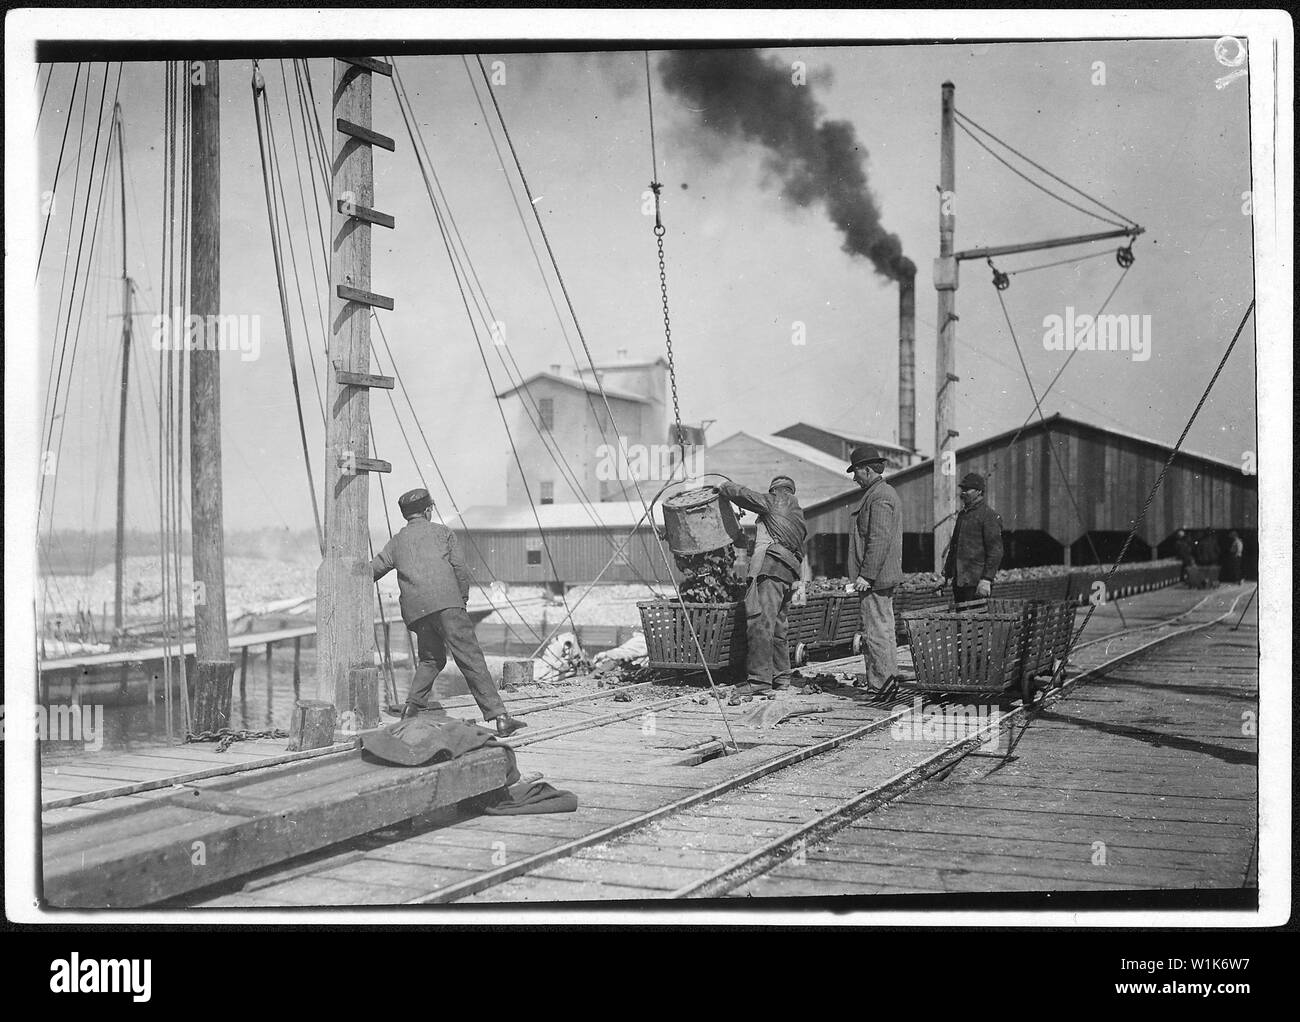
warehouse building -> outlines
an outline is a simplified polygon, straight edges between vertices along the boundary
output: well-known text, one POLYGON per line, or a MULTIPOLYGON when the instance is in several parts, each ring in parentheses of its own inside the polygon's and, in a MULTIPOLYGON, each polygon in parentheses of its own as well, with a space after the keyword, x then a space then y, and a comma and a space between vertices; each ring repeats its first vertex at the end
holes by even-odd
MULTIPOLYGON (((1054 414, 1023 429, 998 434, 958 451, 954 470, 959 477, 974 470, 988 478, 987 502, 1003 516, 1006 568, 1065 563, 1085 564, 1114 559, 1171 451, 1171 446, 1054 414)), ((644 521, 644 506, 636 500, 539 506, 540 532, 530 506, 472 508, 465 512, 467 554, 477 576, 488 566, 494 576, 509 582, 544 583, 556 577, 569 584, 592 581, 666 581, 667 575, 653 530, 644 521), (616 556, 615 549, 640 522, 633 540, 616 556), (543 532, 556 566, 554 576, 542 539, 543 532)), ((795 478, 808 525, 807 557, 813 576, 837 577, 844 574, 853 513, 861 494, 845 473, 847 459, 804 441, 817 437, 799 424, 770 437, 738 433, 704 451, 703 468, 760 489, 778 472, 795 478)), ((1184 451, 1175 459, 1125 558, 1129 561, 1172 555, 1175 530, 1216 530, 1221 549, 1231 528, 1244 540, 1243 570, 1254 576, 1257 559, 1257 479, 1239 465, 1184 451)), ((903 503, 904 570, 925 572, 933 567, 932 462, 928 460, 886 473, 903 503)), ((662 484, 641 483, 647 501, 662 484)), ((753 516, 743 519, 752 534, 753 516)))

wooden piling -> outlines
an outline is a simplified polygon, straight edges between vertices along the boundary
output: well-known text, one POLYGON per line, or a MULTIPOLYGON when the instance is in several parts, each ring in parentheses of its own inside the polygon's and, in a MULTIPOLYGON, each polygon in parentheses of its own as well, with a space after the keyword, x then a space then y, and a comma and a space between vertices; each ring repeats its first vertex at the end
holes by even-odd
MULTIPOLYGON (((215 731, 230 726, 231 714, 231 698, 234 664, 231 660, 219 661, 201 660, 196 662, 195 689, 195 701, 193 709, 194 732, 215 731)), ((241 700, 243 695, 241 683, 241 700)))
POLYGON ((323 700, 298 700, 295 704, 294 712, 290 728, 290 741, 287 747, 289 751, 304 751, 326 747, 333 744, 337 715, 333 703, 323 700))

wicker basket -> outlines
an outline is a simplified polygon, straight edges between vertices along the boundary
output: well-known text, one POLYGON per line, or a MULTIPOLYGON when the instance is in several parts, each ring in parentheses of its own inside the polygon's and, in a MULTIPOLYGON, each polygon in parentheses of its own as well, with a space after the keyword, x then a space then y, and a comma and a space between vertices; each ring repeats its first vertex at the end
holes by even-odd
POLYGON ((1053 674, 1063 662, 1069 649, 1078 606, 1070 601, 1026 601, 991 599, 988 605, 989 612, 997 614, 1019 613, 1024 623, 1021 640, 1021 657, 1023 668, 1031 677, 1040 674, 1053 674))
POLYGON ((921 691, 998 693, 1021 683, 1023 615, 1018 612, 927 610, 905 616, 916 676, 915 688, 921 691))
POLYGON ((685 608, 677 601, 652 601, 638 604, 646 641, 649 666, 656 668, 681 669, 721 669, 729 666, 734 662, 743 665, 745 660, 745 616, 743 603, 700 604, 686 603, 685 608))
POLYGON ((800 642, 808 644, 817 642, 822 635, 829 606, 828 600, 823 594, 809 596, 804 606, 789 606, 787 616, 787 642, 792 646, 800 642))
POLYGON ((901 586, 895 590, 894 601, 895 629, 897 643, 901 645, 908 641, 908 635, 903 615, 932 610, 942 610, 950 607, 950 592, 930 586, 905 588, 901 586))

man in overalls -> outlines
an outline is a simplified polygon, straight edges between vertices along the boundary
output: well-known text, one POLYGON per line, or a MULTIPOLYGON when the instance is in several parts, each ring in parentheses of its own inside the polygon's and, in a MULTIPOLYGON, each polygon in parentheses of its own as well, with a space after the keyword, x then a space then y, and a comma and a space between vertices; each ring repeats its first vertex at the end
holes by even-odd
POLYGON ((747 683, 736 688, 729 701, 733 706, 754 695, 765 696, 790 687, 791 673, 787 643, 787 615, 794 583, 800 579, 807 531, 802 511, 795 496, 795 483, 789 476, 780 475, 772 478, 767 495, 728 481, 719 488, 721 495, 739 507, 755 513, 757 518, 755 551, 750 560, 750 581, 745 600, 747 627, 747 683))

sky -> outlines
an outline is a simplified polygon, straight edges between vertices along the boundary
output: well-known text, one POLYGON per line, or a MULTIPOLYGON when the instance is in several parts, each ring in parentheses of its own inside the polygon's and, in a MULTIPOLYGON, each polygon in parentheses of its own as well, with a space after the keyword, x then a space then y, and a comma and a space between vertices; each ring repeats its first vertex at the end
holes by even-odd
MULTIPOLYGON (((765 49, 764 59, 808 72, 805 85, 827 118, 852 124, 883 223, 917 266, 917 438, 922 451, 933 450, 936 299, 930 269, 938 247, 940 83, 953 81, 958 110, 1061 177, 1147 228, 1107 312, 1150 317, 1150 359, 1135 362, 1127 352, 1078 352, 1043 409, 1173 444, 1253 295, 1247 80, 1215 86, 1226 70, 1208 39, 765 49)), ((791 203, 757 143, 719 138, 707 115, 664 89, 655 52, 650 55, 673 340, 683 421, 711 420, 710 443, 737 432, 768 433, 802 420, 892 440, 897 432, 897 287, 850 254, 822 206, 791 203)), ((482 55, 586 340, 597 362, 665 353, 657 258, 644 198, 652 173, 643 52, 482 55)), ((486 375, 388 79, 375 76, 373 128, 397 139, 396 153, 375 150, 376 207, 397 217, 395 231, 374 229, 373 289, 396 299, 382 327, 456 505, 504 503, 508 441, 492 396, 508 379, 486 335, 486 375)), ((261 318, 258 359, 222 358, 222 395, 226 527, 310 529, 312 519, 272 260, 250 89, 251 60, 221 62, 222 311, 261 318)), ((396 58, 439 179, 506 345, 523 373, 574 363, 510 195, 522 195, 509 153, 499 161, 486 125, 503 141, 473 55, 468 60, 488 114, 484 118, 460 56, 396 58)), ((55 528, 112 527, 115 454, 120 241, 115 192, 97 249, 63 431, 55 528)), ((1019 426, 1035 407, 986 264, 964 262, 957 297, 957 427, 964 443, 1019 426)), ((1028 185, 956 132, 956 248, 1034 241, 1107 229, 1028 185)), ((149 311, 159 308, 163 134, 162 63, 126 63, 118 92, 126 131, 128 268, 149 311)), ((1094 251, 1101 257, 1013 276, 1003 298, 1031 378, 1040 394, 1069 353, 1044 348, 1045 317, 1094 312, 1120 277, 1112 242, 1081 250, 1043 252, 994 260, 1005 272, 1094 251)), ((282 167, 307 320, 289 283, 309 442, 319 481, 324 435, 306 350, 323 366, 318 227, 304 220, 294 165, 307 177, 302 136, 295 165, 280 60, 262 61, 282 167)), ((1249 324, 1184 446, 1235 463, 1256 447, 1254 322, 1249 324)), ((45 395, 65 258, 75 258, 80 208, 70 209, 81 95, 79 91, 37 286, 40 334, 37 412, 45 395)), ((157 354, 141 337, 128 443, 128 523, 157 528, 157 354)), ((450 504, 404 408, 402 422, 419 457, 409 456, 386 396, 373 393, 376 454, 394 464, 387 497, 427 481, 436 500, 450 504)), ((52 188, 74 69, 56 65, 35 140, 42 190, 52 188)), ((319 117, 327 127, 332 60, 311 60, 319 117)), ((88 160, 104 64, 93 66, 83 160, 88 160)), ((555 301, 565 307, 544 250, 539 249, 555 301)))

